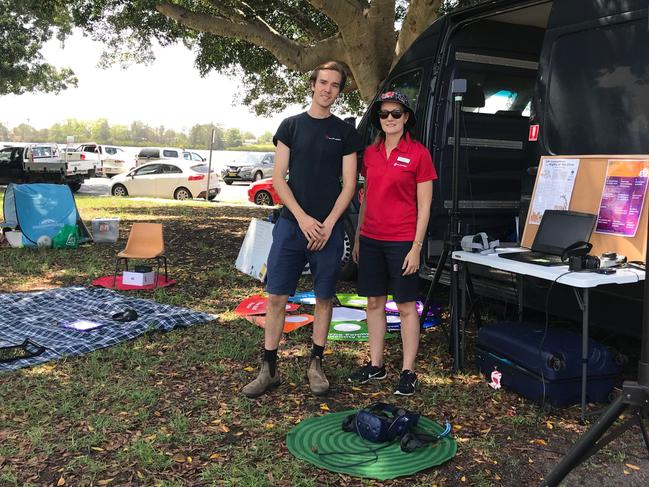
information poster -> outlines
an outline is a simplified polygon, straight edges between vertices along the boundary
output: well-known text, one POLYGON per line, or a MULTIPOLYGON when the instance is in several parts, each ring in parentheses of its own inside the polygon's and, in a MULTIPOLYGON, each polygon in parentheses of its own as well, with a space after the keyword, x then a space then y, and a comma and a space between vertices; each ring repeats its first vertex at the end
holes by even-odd
POLYGON ((536 185, 534 196, 529 214, 529 223, 539 225, 546 209, 559 210, 568 210, 571 199, 575 181, 579 166, 579 159, 572 159, 557 158, 553 159, 545 159, 542 163, 536 185))
POLYGON ((598 233, 630 237, 634 237, 636 234, 646 195, 649 172, 649 160, 608 160, 607 171, 599 207, 596 231, 598 233))
POLYGON ((272 233, 274 225, 269 222, 256 219, 252 219, 237 258, 235 266, 238 270, 263 282, 266 276, 267 266, 267 261, 272 243, 272 233))

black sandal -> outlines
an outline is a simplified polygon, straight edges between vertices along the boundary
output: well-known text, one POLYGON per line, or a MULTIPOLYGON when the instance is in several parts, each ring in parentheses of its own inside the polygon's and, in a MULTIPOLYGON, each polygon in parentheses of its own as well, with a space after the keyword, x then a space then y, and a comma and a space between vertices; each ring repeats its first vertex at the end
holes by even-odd
POLYGON ((130 309, 112 315, 112 320, 120 322, 129 322, 138 319, 137 313, 134 309, 130 309))

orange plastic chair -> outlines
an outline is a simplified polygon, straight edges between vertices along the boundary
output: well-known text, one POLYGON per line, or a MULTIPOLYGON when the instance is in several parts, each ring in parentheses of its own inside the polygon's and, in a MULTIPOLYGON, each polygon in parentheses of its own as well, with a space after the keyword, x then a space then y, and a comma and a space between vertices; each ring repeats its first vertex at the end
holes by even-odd
POLYGON ((113 280, 113 288, 115 287, 116 279, 121 262, 124 261, 125 268, 128 272, 128 259, 136 259, 140 260, 155 259, 157 263, 157 267, 155 287, 157 287, 157 277, 160 271, 161 263, 164 263, 165 277, 165 283, 168 279, 167 259, 164 253, 163 225, 158 223, 134 223, 131 228, 125 249, 117 254, 116 258, 114 275, 113 280))

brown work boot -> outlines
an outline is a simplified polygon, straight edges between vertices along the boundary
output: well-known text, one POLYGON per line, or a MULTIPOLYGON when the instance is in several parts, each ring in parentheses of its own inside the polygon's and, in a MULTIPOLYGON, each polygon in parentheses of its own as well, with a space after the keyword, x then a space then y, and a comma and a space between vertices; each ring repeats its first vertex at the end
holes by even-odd
POLYGON ((278 370, 276 369, 274 377, 270 375, 270 367, 267 361, 263 361, 262 367, 257 378, 245 386, 242 390, 243 394, 250 398, 254 398, 261 395, 280 384, 280 378, 278 370))
POLYGON ((326 377, 322 367, 322 358, 318 357, 312 357, 308 368, 307 375, 312 392, 316 395, 322 395, 327 393, 329 389, 329 382, 326 377))

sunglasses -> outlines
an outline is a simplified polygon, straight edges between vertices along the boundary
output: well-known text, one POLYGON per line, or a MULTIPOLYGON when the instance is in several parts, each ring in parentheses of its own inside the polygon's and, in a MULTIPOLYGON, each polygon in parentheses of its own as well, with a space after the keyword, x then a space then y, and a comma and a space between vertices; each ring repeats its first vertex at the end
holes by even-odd
POLYGON ((404 111, 399 109, 397 109, 390 111, 382 110, 378 111, 378 115, 380 119, 387 119, 390 114, 395 119, 400 119, 401 117, 404 113, 404 111))

